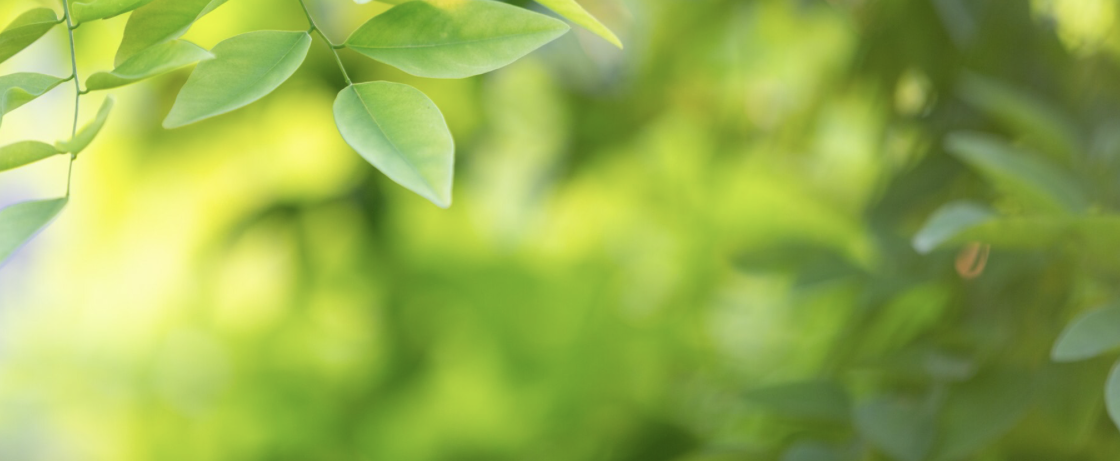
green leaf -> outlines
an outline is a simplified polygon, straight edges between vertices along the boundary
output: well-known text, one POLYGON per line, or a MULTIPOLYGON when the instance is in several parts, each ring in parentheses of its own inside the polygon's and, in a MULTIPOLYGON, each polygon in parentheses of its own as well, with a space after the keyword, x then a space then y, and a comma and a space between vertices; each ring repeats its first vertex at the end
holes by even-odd
POLYGON ((24 141, 1 147, 0 148, 0 171, 5 171, 20 167, 62 153, 52 145, 36 141, 24 141))
POLYGON ((153 0, 66 0, 70 2, 70 11, 72 15, 73 23, 78 24, 90 21, 110 18, 140 8, 153 0))
POLYGON ((588 12, 575 0, 538 0, 536 1, 565 18, 583 27, 601 37, 621 49, 623 45, 616 35, 596 18, 588 12))
POLYGON ((334 112, 337 126, 345 141, 368 161, 394 181, 444 208, 450 206, 454 161, 454 142, 442 114, 432 101, 420 91, 407 85, 389 82, 370 82, 347 87, 340 92, 334 104, 334 112))
POLYGON ((3 116, 44 94, 69 79, 55 77, 43 74, 33 73, 16 73, 0 77, 0 122, 3 116))
POLYGON ((39 39, 57 24, 59 20, 54 10, 47 8, 38 8, 27 11, 19 16, 0 33, 0 63, 4 62, 39 39))
POLYGON ((1067 362, 1083 360, 1095 357, 1114 348, 1120 347, 1120 306, 1111 305, 1083 313, 1068 324, 1059 336, 1052 349, 1051 354, 1052 360, 1059 362, 1067 362))
POLYGON ((1088 203, 1077 182, 1066 173, 1054 166, 1019 149, 1012 147, 996 137, 977 133, 953 133, 948 136, 945 147, 948 151, 983 175, 996 186, 1030 204, 1037 205, 1042 211, 1057 212, 1082 212, 1088 207, 1088 203))
POLYGON ((0 262, 5 260, 57 215, 67 202, 66 198, 54 199, 19 203, 0 210, 0 262))
POLYGON ((1106 382, 1105 393, 1105 403, 1107 412, 1114 424, 1120 427, 1120 360, 1113 367, 1106 382))
POLYGON ((935 434, 935 423, 931 414, 915 402, 885 398, 876 398, 859 405, 854 412, 855 427, 862 437, 883 452, 900 461, 920 461, 925 459, 931 450, 935 434))
POLYGON ((843 449, 824 443, 816 441, 802 441, 794 444, 785 451, 782 456, 781 461, 847 461, 853 459, 849 450, 843 449))
POLYGON ((989 220, 995 216, 990 210, 981 205, 969 202, 953 202, 943 206, 933 213, 920 230, 912 239, 912 245, 918 253, 926 254, 957 236, 963 232, 989 220))
POLYGON ((74 154, 78 154, 86 148, 93 141, 104 125, 114 104, 113 97, 108 97, 104 101, 95 118, 94 121, 82 128, 73 139, 69 141, 57 143, 56 147, 61 151, 74 154))
POLYGON ((140 52, 110 72, 102 72, 91 75, 86 81, 86 89, 90 91, 109 89, 130 84, 214 57, 210 52, 187 41, 175 40, 154 46, 140 52))
POLYGON ((507 65, 565 33, 569 28, 566 24, 550 17, 498 2, 487 0, 467 0, 423 1, 417 0, 398 5, 370 20, 353 33, 347 41, 346 46, 369 57, 391 65, 416 76, 435 78, 464 78, 488 72, 507 65))
POLYGON ((216 45, 212 51, 216 58, 199 63, 183 87, 163 124, 164 128, 177 128, 238 109, 256 101, 272 92, 290 77, 304 61, 312 39, 306 32, 270 31, 258 31, 235 36, 216 45))
POLYGON ((186 33, 196 21, 227 1, 228 0, 155 0, 132 13, 125 28, 124 36, 116 54, 115 65, 119 66, 136 54, 150 47, 176 39, 186 33))
POLYGON ((1019 136, 1025 137, 1054 159, 1064 164, 1083 150, 1078 140, 1079 136, 1076 123, 1067 115, 1037 95, 1009 85, 1003 82, 975 74, 968 73, 963 75, 959 81, 958 92, 963 99, 996 120, 1019 136))
POLYGON ((1029 376, 1018 373, 999 373, 982 376, 961 385, 952 390, 940 413, 939 422, 940 429, 936 439, 936 446, 930 458, 934 461, 952 461, 968 459, 978 450, 986 446, 1007 432, 1019 422, 1030 406, 1032 381, 1029 376))
POLYGON ((816 380, 784 384, 752 390, 746 394, 747 399, 769 411, 788 418, 828 421, 846 421, 850 419, 851 405, 847 392, 834 381, 816 380))

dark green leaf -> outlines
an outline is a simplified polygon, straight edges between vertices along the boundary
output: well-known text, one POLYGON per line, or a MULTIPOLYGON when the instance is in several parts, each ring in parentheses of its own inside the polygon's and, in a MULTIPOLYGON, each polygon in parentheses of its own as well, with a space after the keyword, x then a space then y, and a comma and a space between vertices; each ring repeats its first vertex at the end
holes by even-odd
POLYGON ((834 381, 818 380, 785 384, 752 390, 745 397, 763 408, 780 416, 791 418, 830 421, 846 421, 850 419, 851 405, 847 392, 834 381))
POLYGON ((0 122, 3 116, 44 94, 68 79, 35 73, 16 73, 0 77, 0 122))
POLYGON ((104 125, 114 104, 113 97, 108 97, 104 101, 93 122, 81 129, 73 139, 65 142, 59 142, 56 147, 61 151, 71 153, 76 155, 83 151, 92 142, 104 125))
POLYGON ((485 0, 450 0, 435 2, 417 0, 401 4, 374 18, 355 31, 345 45, 369 57, 397 67, 413 75, 435 78, 463 78, 488 72, 507 65, 565 33, 569 28, 566 24, 553 18, 495 1, 485 0))
POLYGON ((90 21, 109 18, 137 9, 152 1, 153 0, 66 0, 70 2, 70 11, 72 15, 72 19, 75 24, 79 24, 90 21))
POLYGON ((1031 381, 1028 376, 1016 373, 1002 373, 982 376, 953 389, 940 414, 940 427, 934 452, 930 459, 934 461, 952 461, 968 459, 977 451, 1007 432, 1021 419, 1030 405, 1031 381))
POLYGON ((175 40, 145 49, 128 60, 110 72, 102 72, 91 75, 87 81, 86 88, 91 91, 108 89, 126 85, 183 67, 204 60, 214 58, 211 53, 187 41, 175 40))
POLYGON ((915 402, 885 398, 877 398, 859 405, 855 411, 855 427, 862 437, 883 452, 900 461, 920 461, 925 459, 931 450, 935 434, 935 424, 932 415, 924 408, 915 402))
POLYGON ((1107 412, 1114 424, 1120 427, 1120 360, 1113 367, 1106 382, 1105 393, 1105 403, 1107 412))
POLYGON ((29 164, 61 153, 59 150, 49 144, 36 141, 24 141, 1 147, 0 148, 0 171, 5 171, 29 164))
POLYGON ((35 42, 60 22, 55 11, 49 8, 37 8, 27 11, 19 16, 0 33, 0 64, 35 42))
POLYGON ((536 1, 565 18, 585 28, 618 47, 622 49, 623 45, 616 35, 596 18, 588 12, 575 0, 538 0, 536 1))
POLYGON ((963 232, 973 228, 993 218, 994 214, 984 206, 969 202, 953 202, 943 206, 933 213, 920 230, 912 239, 912 246, 920 253, 928 253, 943 244, 950 241, 963 232))
POLYGON ((1066 326, 1055 343, 1051 352, 1051 359, 1058 362, 1067 362, 1087 359, 1095 357, 1114 348, 1120 347, 1120 306, 1112 305, 1081 314, 1066 326))
POLYGON ((219 43, 212 51, 216 58, 200 63, 184 85, 163 125, 167 128, 176 128, 232 111, 252 103, 272 92, 291 76, 303 62, 311 42, 311 37, 305 32, 269 31, 257 31, 236 36, 219 43))
POLYGON ((36 201, 19 203, 0 210, 0 263, 6 259, 57 215, 67 202, 65 198, 36 201))
POLYGON ((963 99, 991 116, 1016 133, 1034 142, 1053 158, 1065 164, 1071 157, 1079 153, 1082 149, 1079 145, 1076 124, 1066 115, 1036 95, 1014 87, 993 79, 974 74, 966 74, 960 79, 959 93, 963 99))
POLYGON ((442 207, 450 206, 454 164, 454 143, 442 114, 432 101, 418 90, 407 85, 389 82, 372 82, 350 86, 340 92, 334 104, 335 119, 343 139, 368 161, 393 180, 442 207))
POLYGON ((180 37, 200 18, 226 2, 228 0, 155 0, 132 13, 125 28, 124 36, 115 58, 115 64, 119 66, 136 54, 148 48, 180 37))

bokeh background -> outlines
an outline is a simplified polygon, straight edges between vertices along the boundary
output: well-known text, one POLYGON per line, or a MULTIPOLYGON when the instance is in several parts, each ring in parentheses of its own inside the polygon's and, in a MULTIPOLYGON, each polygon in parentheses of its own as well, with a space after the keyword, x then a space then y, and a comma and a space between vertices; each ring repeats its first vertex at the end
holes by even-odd
MULTIPOLYGON (((623 461, 1120 460, 1120 432, 1104 413, 1101 389, 1114 356, 1069 365, 1050 362, 1049 347, 1069 318, 1120 295, 1120 227, 1067 235, 1039 230, 1062 221, 945 152, 946 138, 961 129, 986 133, 1071 175, 1090 198, 1089 215, 1108 216, 1120 201, 1120 3, 1108 0, 589 0, 581 2, 623 37, 625 52, 579 29, 505 69, 467 80, 421 80, 344 50, 343 59, 355 80, 393 80, 417 86, 441 107, 457 141, 455 205, 444 211, 392 183, 347 147, 332 124, 331 101, 344 84, 326 47, 316 42, 305 66, 274 94, 247 108, 180 130, 159 127, 189 69, 113 92, 119 102, 103 134, 75 165, 73 199, 60 218, 0 269, 0 460, 619 460, 623 461), (957 270, 958 244, 920 255, 910 241, 935 209, 964 198, 1027 221, 999 231, 983 267, 957 270)), ((296 0, 229 0, 184 37, 207 48, 244 30, 308 28, 296 0)), ((3 119, 0 141, 63 139, 69 130, 73 89, 65 86, 3 119)), ((63 194, 66 163, 62 158, 0 175, 0 205, 63 194)), ((75 32, 82 74, 109 68, 126 19, 85 24, 75 32)), ((66 33, 60 27, 0 69, 69 75, 66 33)), ((311 0, 311 10, 336 42, 388 4, 311 0)), ((2 0, 0 24, 33 6, 56 6, 51 0, 2 0)), ((83 121, 93 115, 101 93, 83 98, 83 121)))

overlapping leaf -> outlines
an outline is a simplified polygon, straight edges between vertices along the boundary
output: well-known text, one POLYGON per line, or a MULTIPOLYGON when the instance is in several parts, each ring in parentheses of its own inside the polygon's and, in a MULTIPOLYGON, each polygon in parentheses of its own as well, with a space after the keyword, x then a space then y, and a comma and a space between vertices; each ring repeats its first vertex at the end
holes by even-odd
POLYGON ((70 10, 72 17, 72 22, 79 24, 90 21, 109 18, 137 9, 152 1, 153 0, 66 0, 70 2, 70 10))
POLYGON ((44 35, 59 22, 55 11, 49 8, 35 8, 20 15, 0 33, 0 63, 5 61, 36 41, 44 35))
POLYGON ((1 147, 0 148, 0 171, 4 171, 20 167, 58 154, 63 153, 53 146, 49 144, 37 141, 24 141, 1 147))
POLYGON ((613 32, 587 11, 575 0, 538 0, 536 1, 565 18, 583 27, 601 37, 621 49, 623 48, 623 44, 613 32))
POLYGON ((104 101, 93 121, 81 129, 74 138, 68 141, 60 142, 55 147, 61 151, 71 153, 76 155, 83 151, 94 139, 103 127, 107 120, 114 103, 113 97, 108 97, 104 101))
POLYGON ((91 75, 87 80, 86 85, 87 90, 101 90, 113 88, 130 84, 214 57, 210 52, 189 42, 180 40, 173 40, 143 50, 110 72, 102 72, 91 75))
POLYGON ((487 0, 465 0, 423 1, 419 0, 401 4, 373 18, 353 33, 346 43, 347 47, 376 60, 389 64, 413 75, 435 78, 463 78, 488 72, 507 65, 565 33, 569 28, 566 24, 550 17, 498 2, 487 0))
POLYGON ((454 143, 443 116, 433 102, 423 93, 407 85, 389 82, 372 82, 350 86, 340 92, 334 104, 336 122, 343 137, 359 154, 393 180, 442 207, 451 205, 451 188, 453 179, 454 143))
POLYGON ((124 36, 116 55, 115 64, 119 66, 142 50, 181 37, 199 19, 227 1, 228 0, 155 0, 132 13, 125 28, 124 36))
POLYGON ((35 73, 16 73, 0 77, 0 123, 6 114, 37 98, 68 79, 35 73))
POLYGON ((183 87, 163 125, 167 128, 180 127, 241 108, 271 93, 292 75, 302 63, 310 46, 311 38, 306 32, 260 31, 235 36, 216 45, 212 51, 215 58, 200 63, 183 87))
POLYGON ((54 199, 19 203, 0 210, 0 262, 4 261, 21 246, 54 218, 67 202, 65 198, 54 199))

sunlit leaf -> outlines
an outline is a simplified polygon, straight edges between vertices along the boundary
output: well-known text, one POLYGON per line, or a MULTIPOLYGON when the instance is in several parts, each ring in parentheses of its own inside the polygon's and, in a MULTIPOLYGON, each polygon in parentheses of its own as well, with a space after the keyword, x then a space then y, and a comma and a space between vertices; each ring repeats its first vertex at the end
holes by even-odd
POLYGON ((38 8, 27 11, 19 16, 0 33, 0 63, 4 62, 39 39, 57 24, 59 20, 54 10, 47 8, 38 8))
POLYGON ((1077 182, 1062 170, 1024 151, 1011 146, 994 136, 976 133, 953 133, 947 138, 945 146, 948 151, 975 169, 996 186, 1029 204, 1038 206, 1042 211, 1061 212, 1081 212, 1087 208, 1088 202, 1077 182))
POLYGON ((1105 388, 1105 403, 1107 412, 1114 424, 1120 427, 1120 360, 1113 367, 1109 375, 1105 388))
POLYGON ((1082 360, 1092 358, 1110 350, 1120 347, 1120 306, 1111 305, 1083 313, 1068 324, 1059 336, 1051 351, 1052 361, 1065 362, 1082 360))
POLYGON ((72 22, 78 24, 90 21, 109 18, 137 9, 152 1, 153 0, 66 0, 70 2, 70 11, 72 15, 72 22))
POLYGON ((116 54, 115 63, 118 67, 134 55, 145 49, 180 37, 200 18, 226 2, 228 0, 154 0, 131 14, 125 28, 124 36, 116 54))
POLYGON ((0 210, 0 262, 5 260, 56 216, 66 203, 67 198, 54 199, 19 203, 0 210))
POLYGON ((442 207, 450 206, 454 164, 454 142, 441 112, 429 98, 418 90, 407 85, 389 82, 372 82, 350 86, 340 92, 334 104, 334 114, 340 132, 349 145, 391 179, 442 207))
POLYGON ((487 0, 463 0, 425 1, 418 0, 401 4, 373 18, 353 33, 346 43, 347 47, 374 59, 394 66, 413 75, 435 78, 463 78, 488 72, 507 65, 565 33, 569 28, 566 24, 550 17, 498 2, 487 0))
POLYGON ((0 122, 4 115, 39 97, 68 79, 35 73, 16 73, 0 77, 0 122))
POLYGON ((900 461, 920 461, 925 459, 933 446, 936 427, 932 415, 918 403, 888 398, 876 398, 860 404, 854 412, 855 426, 862 437, 883 452, 900 461))
POLYGON ((583 27, 601 37, 621 49, 623 45, 616 35, 596 18, 588 12, 575 0, 538 0, 536 1, 565 18, 583 27))
POLYGON ((0 148, 0 171, 8 170, 36 162, 43 159, 62 153, 53 146, 49 144, 37 141, 24 141, 1 147, 0 148))
POLYGON ((183 87, 163 124, 164 128, 176 128, 232 111, 252 103, 272 92, 290 77, 304 61, 312 39, 306 32, 268 31, 258 31, 235 36, 216 45, 212 51, 216 58, 199 63, 183 87))
POLYGON ((747 399, 767 410, 781 416, 790 418, 832 421, 846 421, 850 419, 851 405, 847 392, 835 382, 824 380, 791 383, 756 389, 746 393, 747 399))
POLYGON ((187 41, 175 40, 145 49, 128 60, 110 72, 102 72, 91 75, 86 82, 86 88, 91 91, 108 89, 130 84, 186 66, 193 64, 199 61, 213 58, 212 54, 204 49, 187 41))
POLYGON ((984 375, 953 388, 939 415, 939 429, 936 440, 936 446, 930 459, 934 461, 953 461, 969 459, 971 455, 1007 432, 1023 417, 1030 404, 1031 386, 1029 377, 1015 372, 984 375))
POLYGON ((80 130, 74 138, 68 141, 58 143, 56 147, 61 151, 75 154, 79 154, 93 141, 104 125, 114 104, 113 97, 108 97, 103 102, 94 120, 80 130))
POLYGON ((953 202, 943 206, 933 213, 920 230, 912 239, 912 246, 920 253, 928 253, 963 232, 989 220, 995 216, 991 211, 981 205, 969 202, 953 202))

